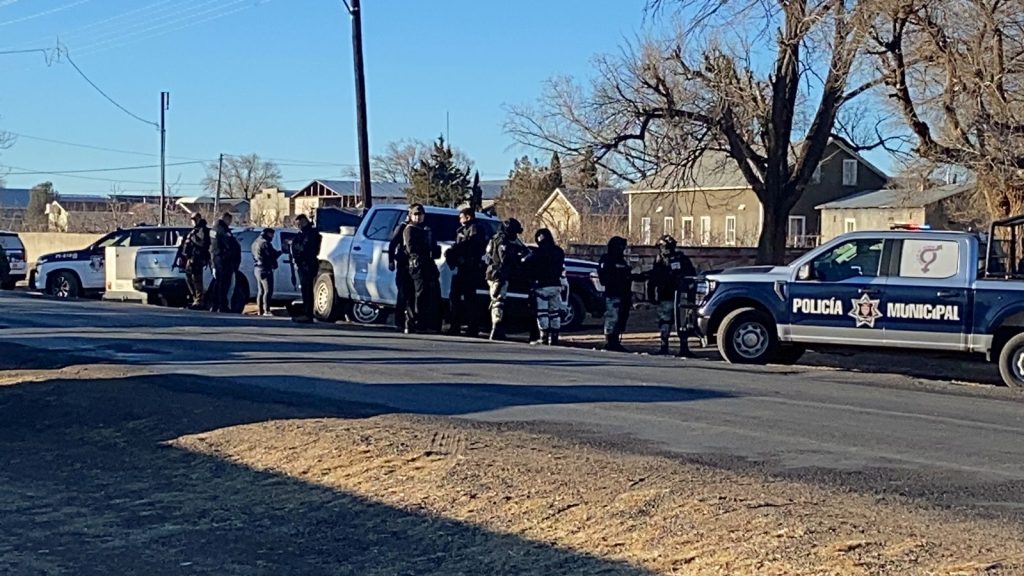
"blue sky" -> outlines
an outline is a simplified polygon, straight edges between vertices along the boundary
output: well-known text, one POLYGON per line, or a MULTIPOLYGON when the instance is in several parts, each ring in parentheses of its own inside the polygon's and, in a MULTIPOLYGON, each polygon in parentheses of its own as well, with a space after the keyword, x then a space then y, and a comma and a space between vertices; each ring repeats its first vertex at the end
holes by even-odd
MULTIPOLYGON (((58 34, 78 66, 100 87, 127 109, 148 120, 158 120, 160 90, 172 92, 167 124, 169 163, 216 157, 220 153, 254 153, 280 160, 286 186, 297 187, 317 177, 339 177, 357 162, 349 18, 340 0, 0 0, 0 50, 55 46, 58 34)), ((380 152, 388 142, 405 138, 432 139, 445 130, 445 114, 449 112, 452 142, 471 156, 485 179, 506 177, 514 157, 524 154, 503 132, 504 105, 531 101, 539 94, 544 80, 556 74, 587 75, 593 54, 616 51, 622 41, 644 31, 643 0, 618 0, 597 5, 591 0, 364 0, 363 17, 371 150, 380 152)), ((48 64, 41 54, 0 55, 0 129, 24 135, 0 159, 13 172, 6 177, 8 187, 26 187, 50 179, 62 193, 108 193, 114 182, 59 175, 16 175, 27 170, 70 170, 157 164, 160 138, 156 129, 122 113, 91 88, 66 61, 48 64), (108 152, 39 141, 37 137, 133 152, 108 152)), ((124 191, 158 190, 159 170, 154 168, 125 172, 83 174, 92 178, 119 179, 124 191)), ((169 166, 168 181, 180 180, 182 194, 199 193, 201 166, 169 166)))

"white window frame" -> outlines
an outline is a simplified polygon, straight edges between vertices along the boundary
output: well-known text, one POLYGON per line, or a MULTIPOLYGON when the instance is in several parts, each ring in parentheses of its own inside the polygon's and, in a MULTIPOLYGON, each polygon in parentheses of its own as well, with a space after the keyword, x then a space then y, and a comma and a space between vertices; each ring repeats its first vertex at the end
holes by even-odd
POLYGON ((857 231, 857 223, 856 218, 845 218, 844 223, 844 233, 849 233, 857 231))
POLYGON ((663 220, 663 235, 670 235, 675 237, 674 222, 674 217, 670 216, 666 216, 663 220))
POLYGON ((700 244, 705 246, 711 243, 711 216, 700 216, 700 244))
POLYGON ((819 163, 812 174, 811 183, 814 184, 820 184, 822 180, 822 168, 819 163))
POLYGON ((681 234, 680 242, 687 244, 692 243, 694 240, 695 227, 694 226, 694 218, 691 216, 681 217, 681 226, 680 230, 681 234))
POLYGON ((728 246, 735 246, 737 242, 737 220, 736 216, 725 216, 725 244, 728 246))
POLYGON ((843 186, 856 186, 858 181, 858 161, 854 159, 844 159, 842 164, 843 168, 842 173, 842 182, 843 186))
POLYGON ((800 246, 806 237, 806 217, 799 215, 791 215, 788 217, 787 230, 787 236, 792 246, 800 246), (798 223, 799 233, 796 233, 794 223, 798 223))
POLYGON ((640 235, 641 245, 651 245, 651 217, 642 217, 641 220, 640 231, 640 235))

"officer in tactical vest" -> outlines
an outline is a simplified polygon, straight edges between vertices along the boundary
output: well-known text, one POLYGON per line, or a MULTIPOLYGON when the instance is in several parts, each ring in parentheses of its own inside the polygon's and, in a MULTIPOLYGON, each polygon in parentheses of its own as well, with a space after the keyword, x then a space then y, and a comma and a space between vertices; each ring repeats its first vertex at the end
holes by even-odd
POLYGON ((535 234, 536 247, 523 260, 524 266, 533 280, 533 291, 535 299, 535 310, 540 337, 532 344, 558 345, 561 325, 562 302, 561 295, 565 278, 565 253, 556 243, 552 232, 546 228, 541 228, 535 234))
POLYGON ((409 210, 409 222, 403 232, 403 244, 409 258, 409 270, 414 292, 414 304, 410 324, 407 328, 407 332, 416 331, 430 331, 439 332, 441 327, 440 308, 440 275, 434 258, 440 256, 440 249, 433 239, 432 231, 425 223, 426 215, 424 207, 420 204, 413 204, 409 210))
POLYGON ((9 260, 6 254, 5 248, 0 244, 0 286, 8 285, 11 268, 9 260))
POLYGON ((202 308, 205 288, 204 277, 204 271, 210 264, 211 243, 210 232, 206 222, 198 212, 192 214, 193 227, 180 245, 176 259, 175 265, 184 272, 190 299, 189 307, 195 309, 202 308))
POLYGON ((490 340, 502 340, 506 339, 505 312, 505 301, 510 281, 519 273, 522 260, 529 251, 518 236, 523 232, 522 225, 513 217, 503 223, 488 245, 487 252, 488 264, 486 275, 491 300, 490 307, 492 326, 490 340))
POLYGON ((450 296, 449 300, 451 313, 450 320, 449 335, 459 335, 463 324, 467 326, 466 336, 476 337, 479 332, 479 318, 477 289, 483 286, 485 278, 484 257, 488 242, 488 233, 483 224, 478 221, 472 208, 465 208, 460 211, 459 218, 461 225, 457 232, 454 245, 445 252, 446 263, 455 271, 451 281, 450 296))
POLYGON ((676 357, 693 357, 688 345, 692 324, 693 306, 695 299, 695 281, 696 271, 691 261, 681 250, 677 250, 676 240, 670 235, 664 235, 657 242, 659 253, 648 276, 648 299, 657 303, 657 314, 661 345, 659 353, 663 355, 668 354, 670 333, 674 325, 680 342, 680 347, 676 357))
POLYGON ((636 275, 631 272, 631 267, 625 257, 627 242, 625 238, 616 236, 609 240, 606 254, 599 259, 598 276, 604 288, 606 308, 604 319, 605 350, 623 352, 627 351, 621 344, 621 337, 625 330, 632 304, 632 284, 634 280, 643 279, 644 275, 636 275))
POLYGON ((320 232, 315 228, 306 215, 301 214, 295 218, 295 224, 299 231, 293 238, 290 247, 290 253, 295 271, 297 272, 303 307, 303 315, 292 320, 302 323, 312 323, 315 317, 314 308, 314 285, 319 268, 319 256, 322 239, 320 232))
POLYGON ((241 264, 241 247, 231 230, 233 216, 229 213, 225 213, 216 223, 211 241, 211 254, 216 284, 215 300, 212 307, 215 312, 231 312, 231 306, 229 299, 232 286, 241 264))
POLYGON ((408 330, 409 326, 408 311, 413 308, 412 298, 414 294, 411 277, 409 271, 409 259, 404 247, 404 231, 410 220, 406 219, 397 226, 391 236, 388 249, 389 270, 395 272, 396 292, 396 306, 394 320, 395 328, 404 332, 408 330))

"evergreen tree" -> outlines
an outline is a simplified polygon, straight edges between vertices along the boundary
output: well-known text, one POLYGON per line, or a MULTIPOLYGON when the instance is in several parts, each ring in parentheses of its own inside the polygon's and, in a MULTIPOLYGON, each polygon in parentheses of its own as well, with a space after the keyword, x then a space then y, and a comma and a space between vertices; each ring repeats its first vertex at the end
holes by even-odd
POLYGON ((475 211, 481 211, 483 202, 483 191, 480 185, 480 178, 479 171, 475 171, 470 197, 470 207, 475 211))
POLYGON ((598 167, 592 150, 588 148, 581 160, 577 175, 578 184, 581 188, 588 189, 598 189, 600 186, 600 181, 598 175, 598 167))
POLYGON ((420 160, 417 166, 412 170, 410 185, 406 192, 410 202, 445 207, 456 207, 470 199, 472 187, 468 175, 468 168, 459 165, 450 146, 445 141, 441 135, 435 143, 428 157, 420 160))
POLYGON ((45 182, 34 186, 31 190, 28 205, 26 209, 25 220, 26 228, 31 231, 44 231, 48 229, 48 220, 46 212, 47 205, 54 201, 56 195, 51 182, 45 182))
POLYGON ((551 191, 564 186, 562 168, 559 153, 554 151, 549 166, 546 185, 551 191))

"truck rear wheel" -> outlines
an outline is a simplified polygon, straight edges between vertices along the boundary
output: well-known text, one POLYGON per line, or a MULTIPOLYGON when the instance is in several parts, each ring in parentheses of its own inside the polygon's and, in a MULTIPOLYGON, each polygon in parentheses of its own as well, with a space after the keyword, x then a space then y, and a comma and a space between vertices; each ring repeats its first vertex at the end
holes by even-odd
POLYGON ((1024 333, 1020 333, 1011 338, 1003 347, 1000 352, 999 359, 999 370, 1004 383, 1009 387, 1018 388, 1024 387, 1024 333))
POLYGON ((740 308, 728 314, 721 322, 717 336, 718 347, 721 355, 727 362, 737 364, 766 364, 775 358, 779 346, 775 323, 768 314, 753 308, 740 308))
POLYGON ((333 274, 330 272, 322 272, 318 275, 314 284, 313 295, 313 304, 314 314, 317 319, 330 322, 334 322, 338 319, 340 306, 336 295, 333 274))

